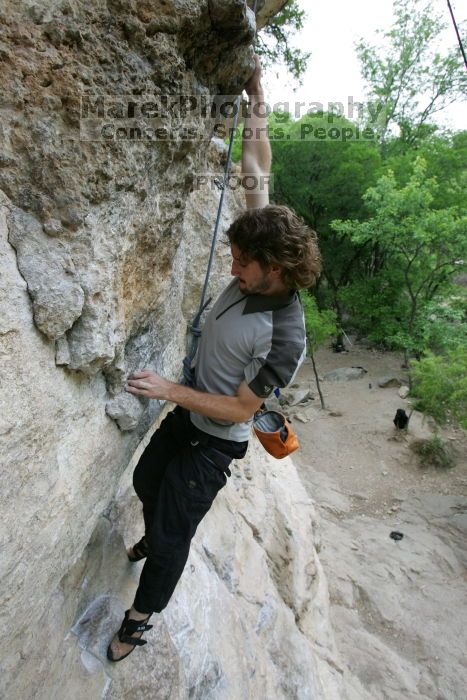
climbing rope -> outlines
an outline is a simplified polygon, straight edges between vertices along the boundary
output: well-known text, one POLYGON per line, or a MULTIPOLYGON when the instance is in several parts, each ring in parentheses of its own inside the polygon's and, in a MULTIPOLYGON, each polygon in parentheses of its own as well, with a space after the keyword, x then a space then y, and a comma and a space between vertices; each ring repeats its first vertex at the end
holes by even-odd
POLYGON ((237 127, 241 96, 238 96, 235 104, 235 112, 230 136, 226 162, 225 164, 223 178, 221 185, 221 192, 216 219, 213 232, 208 263, 202 292, 198 310, 192 322, 189 327, 192 337, 190 350, 183 361, 183 383, 190 386, 193 382, 191 367, 192 362, 196 354, 198 344, 201 333, 200 321, 203 313, 213 298, 211 297, 206 301, 206 296, 213 260, 224 201, 226 187, 230 173, 231 159, 231 154, 235 132, 237 127))
POLYGON ((448 7, 457 37, 464 62, 467 70, 467 59, 460 34, 458 26, 456 22, 453 10, 451 5, 450 0, 447 0, 448 7))
MULTIPOLYGON (((192 335, 190 348, 183 361, 183 377, 182 384, 189 386, 193 385, 193 376, 191 366, 197 350, 199 339, 201 335, 201 328, 200 324, 203 313, 213 298, 211 296, 206 302, 206 297, 208 286, 214 255, 221 218, 226 190, 230 173, 232 148, 237 127, 241 101, 241 94, 237 96, 235 104, 235 111, 231 128, 226 162, 224 169, 223 179, 221 183, 221 193, 212 237, 209 258, 205 278, 198 310, 192 322, 189 326, 189 330, 192 335)), ((256 0, 254 0, 252 11, 256 15, 256 0)))

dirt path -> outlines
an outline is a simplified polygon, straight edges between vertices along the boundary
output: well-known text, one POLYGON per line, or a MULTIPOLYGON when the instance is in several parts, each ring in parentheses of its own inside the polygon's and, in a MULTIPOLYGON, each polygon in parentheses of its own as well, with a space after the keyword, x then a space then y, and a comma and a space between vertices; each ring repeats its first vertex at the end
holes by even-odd
POLYGON ((378 388, 378 379, 385 375, 404 377, 400 356, 353 345, 349 353, 336 354, 327 350, 318 353, 317 360, 320 377, 338 367, 360 366, 368 370, 363 378, 344 382, 322 382, 328 411, 320 409, 310 360, 306 361, 296 380, 302 385, 310 385, 316 398, 309 407, 299 410, 310 422, 293 421, 303 447, 294 459, 307 489, 317 505, 322 519, 322 545, 320 556, 328 578, 332 605, 332 619, 348 682, 349 698, 356 700, 464 700, 467 695, 467 671, 464 660, 467 641, 465 578, 467 559, 467 473, 465 432, 451 427, 442 431, 443 437, 452 442, 458 454, 456 466, 448 471, 422 466, 408 445, 414 438, 431 437, 435 426, 416 412, 412 416, 407 436, 398 434, 392 423, 397 408, 410 408, 410 401, 401 399, 396 388, 378 388), (402 532, 404 538, 397 542, 388 536, 395 530, 402 532))

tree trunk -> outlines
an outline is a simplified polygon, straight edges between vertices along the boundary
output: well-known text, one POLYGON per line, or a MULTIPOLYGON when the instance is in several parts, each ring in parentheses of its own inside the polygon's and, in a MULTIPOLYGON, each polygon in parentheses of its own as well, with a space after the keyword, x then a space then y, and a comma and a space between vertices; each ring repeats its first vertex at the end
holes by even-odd
POLYGON ((325 409, 324 397, 321 391, 320 382, 318 374, 314 357, 314 353, 311 353, 310 355, 312 362, 313 369, 315 377, 317 387, 320 399, 322 409, 325 409))
MULTIPOLYGON (((417 300, 411 295, 411 310, 408 325, 408 333, 411 339, 413 339, 413 333, 415 318, 417 310, 417 300)), ((409 369, 410 363, 410 354, 408 350, 404 348, 404 362, 405 368, 409 369)), ((410 385, 410 379, 409 381, 409 387, 410 385)), ((409 288, 409 292, 411 291, 409 288)))
POLYGON ((405 347, 404 349, 404 360, 403 367, 404 369, 408 369, 409 367, 409 352, 405 347))

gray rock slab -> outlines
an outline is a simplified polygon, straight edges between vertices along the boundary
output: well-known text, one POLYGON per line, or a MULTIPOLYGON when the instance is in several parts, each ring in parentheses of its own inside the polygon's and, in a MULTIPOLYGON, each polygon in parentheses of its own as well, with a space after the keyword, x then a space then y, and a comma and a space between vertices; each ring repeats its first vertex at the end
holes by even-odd
POLYGON ((80 315, 84 304, 84 293, 72 258, 63 242, 48 237, 43 231, 41 223, 31 215, 13 207, 8 220, 9 240, 16 250, 19 268, 28 285, 28 291, 32 299, 35 324, 48 338, 59 338, 69 329, 80 315))
POLYGON ((361 367, 342 367, 344 368, 339 368, 325 374, 323 378, 327 381, 332 381, 336 382, 347 381, 355 380, 364 377, 367 371, 361 367))
POLYGON ((394 375, 385 375, 387 376, 380 377, 377 381, 378 386, 381 388, 388 388, 401 387, 402 383, 401 379, 394 375))
POLYGON ((281 390, 279 398, 279 402, 281 406, 296 406, 297 404, 304 403, 311 398, 311 392, 309 387, 303 386, 297 386, 293 385, 281 390))
POLYGON ((293 414, 294 419, 295 419, 303 423, 308 423, 310 419, 307 416, 307 415, 301 412, 298 412, 293 414))

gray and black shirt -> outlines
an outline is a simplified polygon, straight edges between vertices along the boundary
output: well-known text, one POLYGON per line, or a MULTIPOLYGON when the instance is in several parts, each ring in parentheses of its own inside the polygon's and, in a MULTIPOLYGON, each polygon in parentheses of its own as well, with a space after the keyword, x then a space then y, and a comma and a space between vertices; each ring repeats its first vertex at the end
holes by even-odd
MULTIPOLYGON (((207 393, 234 396, 240 384, 245 380, 250 388, 258 397, 267 398, 276 387, 285 387, 291 382, 305 356, 306 350, 306 340, 303 311, 298 292, 293 292, 283 295, 244 295, 239 288, 238 280, 236 277, 221 294, 206 319, 195 360, 195 388, 207 393)), ((248 440, 252 421, 237 423, 215 419, 191 412, 190 416, 193 424, 206 433, 229 440, 240 441, 248 440)))

